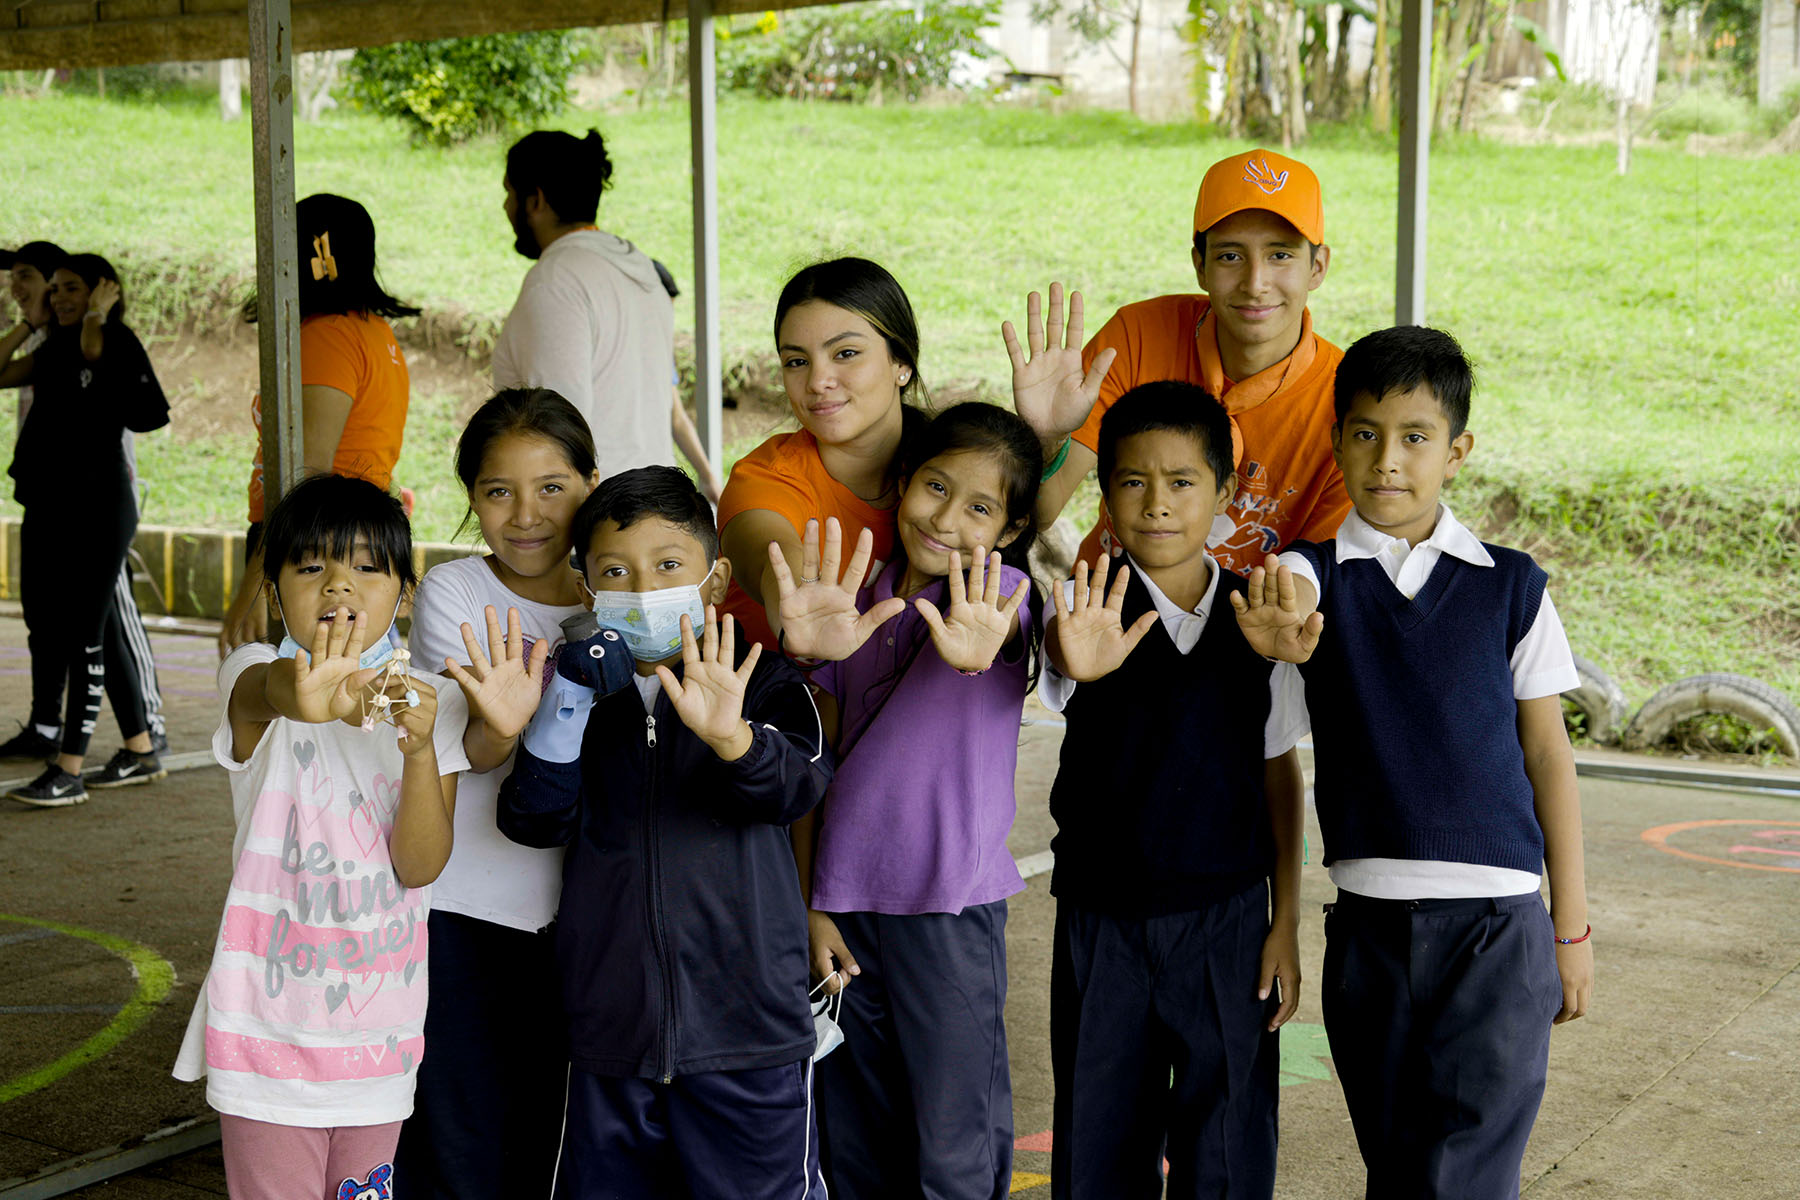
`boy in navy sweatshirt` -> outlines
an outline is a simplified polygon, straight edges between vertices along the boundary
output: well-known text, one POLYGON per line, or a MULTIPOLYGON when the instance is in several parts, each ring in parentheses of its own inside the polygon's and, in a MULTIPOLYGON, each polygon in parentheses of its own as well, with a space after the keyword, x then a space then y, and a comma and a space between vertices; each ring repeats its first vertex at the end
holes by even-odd
POLYGON ((1090 581, 1085 563, 1052 600, 1040 697, 1068 722, 1050 806, 1058 825, 1052 891, 1057 900, 1050 1017, 1055 1098, 1051 1187, 1058 1200, 1132 1200, 1269 1197, 1275 1184, 1278 1028, 1297 1007, 1300 981, 1297 939, 1303 783, 1294 745, 1305 732, 1304 705, 1293 666, 1273 663, 1251 649, 1224 604, 1247 585, 1208 556, 1207 538, 1235 492, 1231 422, 1221 404, 1197 385, 1167 380, 1134 387, 1105 414, 1098 435, 1098 466, 1113 529, 1126 551, 1109 593, 1104 558, 1090 581))
POLYGON ((1584 1014, 1593 990, 1577 782, 1558 694, 1578 683, 1568 643, 1545 588, 1547 576, 1524 552, 1483 544, 1439 503, 1439 491, 1464 464, 1474 442, 1466 428, 1473 372, 1455 339, 1440 331, 1410 326, 1371 333, 1348 349, 1336 375, 1333 446, 1355 509, 1331 541, 1296 546, 1252 572, 1246 596, 1232 598, 1246 636, 1261 652, 1303 664, 1316 753, 1315 799, 1337 901, 1327 907, 1323 1008, 1332 1053, 1367 1170, 1367 1196, 1516 1200, 1522 1156, 1545 1087, 1551 1026, 1584 1014), (1539 898, 1540 874, 1549 875, 1550 912, 1539 898))
POLYGON ((786 825, 816 806, 833 771, 807 684, 785 660, 736 651, 732 619, 714 616, 730 575, 705 497, 674 467, 646 467, 606 479, 585 501, 571 524, 600 630, 559 650, 557 671, 521 741, 514 771, 501 788, 498 820, 506 836, 533 847, 568 846, 556 940, 572 1059, 556 1200, 656 1200, 679 1195, 749 1195, 785 1200, 821 1194, 810 1067, 817 1040, 808 1000, 808 919, 797 887, 786 825))

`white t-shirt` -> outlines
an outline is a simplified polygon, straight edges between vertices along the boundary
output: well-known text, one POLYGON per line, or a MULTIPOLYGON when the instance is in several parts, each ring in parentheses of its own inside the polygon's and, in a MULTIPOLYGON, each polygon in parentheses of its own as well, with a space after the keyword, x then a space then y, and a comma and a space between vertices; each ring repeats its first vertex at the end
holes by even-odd
MULTIPOLYGON (((449 863, 433 887, 433 907, 516 929, 534 932, 551 923, 558 909, 564 849, 536 849, 511 842, 498 831, 496 820, 498 790, 513 768, 511 759, 485 774, 468 771, 460 782, 455 817, 455 844, 449 863)), ((485 653, 489 653, 484 607, 492 605, 504 631, 508 607, 518 608, 528 655, 532 641, 549 639, 552 656, 563 640, 559 622, 582 611, 581 606, 548 606, 521 598, 504 586, 483 557, 473 556, 440 564, 427 573, 415 595, 410 644, 415 664, 441 669, 446 657, 466 666, 469 657, 459 629, 467 621, 485 653)))
POLYGON ((550 244, 527 274, 495 345, 492 360, 495 388, 544 387, 557 391, 586 416, 595 441, 600 478, 645 465, 673 465, 670 372, 673 355, 673 307, 650 258, 626 241, 595 229, 567 233, 550 244))
MULTIPOLYGON (((1303 682, 1293 663, 1275 663, 1270 676, 1270 709, 1264 732, 1264 759, 1276 759, 1294 747, 1310 731, 1303 682)), ((1167 634, 1182 656, 1191 652, 1212 616, 1222 569, 1215 560, 1211 561, 1209 583, 1192 611, 1181 610, 1127 554, 1114 562, 1126 562, 1145 587, 1167 634)), ((1039 699, 1053 712, 1062 712, 1078 684, 1054 670, 1046 655, 1038 686, 1039 699)), ((1047 598, 1041 615, 1044 629, 1057 615, 1053 598, 1047 598)), ((1065 602, 1072 607, 1074 600, 1074 580, 1063 581, 1065 602)), ((1235 621, 1235 616, 1226 604, 1220 618, 1235 621)))
MULTIPOLYGON (((1486 865, 1436 860, 1366 858, 1336 860, 1328 870, 1335 885, 1344 890, 1379 899, 1481 898, 1528 894, 1540 890, 1539 873, 1486 865)), ((1410 599, 1423 588, 1444 553, 1476 567, 1492 567, 1495 561, 1477 537, 1440 504, 1440 515, 1430 537, 1415 546, 1375 529, 1352 510, 1339 527, 1334 541, 1336 562, 1374 558, 1398 591, 1410 599)), ((1580 685, 1565 630, 1546 590, 1534 622, 1513 651, 1509 661, 1516 701, 1558 695, 1580 685)), ((1318 576, 1304 555, 1288 550, 1279 561, 1318 590, 1318 576)))
MULTIPOLYGON (((341 722, 313 725, 277 718, 245 761, 235 760, 228 716, 213 735, 214 755, 230 774, 234 814, 233 873, 210 966, 173 1071, 180 1080, 207 1078, 207 1102, 220 1113, 303 1128, 382 1124, 410 1116, 427 1002, 428 888, 408 889, 394 881, 388 841, 399 798, 403 759, 391 724, 366 733, 341 722)), ((434 738, 439 770, 446 775, 465 770, 466 703, 454 682, 416 670, 438 693, 434 738)), ((275 647, 253 642, 234 651, 219 668, 219 688, 226 701, 246 668, 277 659, 275 647)))

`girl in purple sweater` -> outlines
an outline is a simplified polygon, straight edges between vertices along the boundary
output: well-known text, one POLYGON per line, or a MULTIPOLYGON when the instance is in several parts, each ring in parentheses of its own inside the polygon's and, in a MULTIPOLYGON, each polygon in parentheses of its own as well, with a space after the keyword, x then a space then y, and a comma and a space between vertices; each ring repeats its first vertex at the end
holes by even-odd
POLYGON ((783 645, 839 710, 839 771, 818 813, 793 828, 808 903, 813 971, 827 993, 842 993, 843 1046, 818 1066, 821 1148, 831 1194, 853 1199, 886 1195, 895 1179, 920 1179, 924 1195, 989 1200, 1009 1194, 1013 1142, 1011 1093, 1004 1024, 1006 898, 1025 887, 1005 844, 1015 815, 1014 775, 1023 702, 1034 682, 1037 632, 1032 626, 1026 556, 1036 535, 1033 508, 1043 464, 1038 439, 1018 416, 988 404, 966 403, 937 416, 906 449, 897 522, 901 556, 870 571, 871 536, 865 530, 840 577, 841 535, 835 520, 808 523, 799 581, 773 548, 770 563, 779 584, 783 645))

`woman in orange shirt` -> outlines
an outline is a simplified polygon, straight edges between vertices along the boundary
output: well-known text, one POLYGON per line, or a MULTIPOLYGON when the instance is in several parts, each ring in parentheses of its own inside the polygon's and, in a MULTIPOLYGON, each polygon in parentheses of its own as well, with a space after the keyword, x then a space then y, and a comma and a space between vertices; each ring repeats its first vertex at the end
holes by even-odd
MULTIPOLYGON (((304 467, 307 474, 331 473, 366 479, 386 490, 401 449, 410 389, 408 368, 387 319, 416 316, 421 311, 388 295, 376 277, 375 232, 368 210, 354 200, 322 192, 300 200, 296 206, 300 263, 299 288, 304 467)), ((221 658, 237 645, 264 637, 267 613, 260 599, 263 577, 259 542, 264 502, 260 396, 253 409, 259 440, 249 486, 249 521, 244 578, 226 615, 219 640, 221 658)), ((255 298, 245 305, 245 320, 256 320, 255 298)))
POLYGON ((784 387, 802 430, 772 437, 733 466, 717 511, 724 551, 733 565, 733 581, 724 606, 751 639, 777 650, 779 633, 778 589, 770 566, 769 545, 778 545, 797 579, 801 572, 803 536, 808 519, 838 518, 847 554, 864 528, 873 533, 874 575, 894 551, 899 452, 903 438, 926 422, 928 398, 918 371, 919 340, 913 310, 903 289, 888 271, 867 259, 842 258, 805 267, 786 284, 778 300, 774 329, 784 387))

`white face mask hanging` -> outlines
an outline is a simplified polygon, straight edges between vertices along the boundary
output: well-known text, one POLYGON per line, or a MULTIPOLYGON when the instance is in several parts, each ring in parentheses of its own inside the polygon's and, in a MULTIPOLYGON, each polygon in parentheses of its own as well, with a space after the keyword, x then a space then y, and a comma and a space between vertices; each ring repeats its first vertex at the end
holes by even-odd
POLYGON ((836 1019, 842 1008, 843 987, 834 995, 819 995, 833 978, 842 978, 839 972, 834 972, 808 993, 817 1039, 817 1044, 812 1059, 816 1064, 845 1041, 844 1035, 836 1019))

